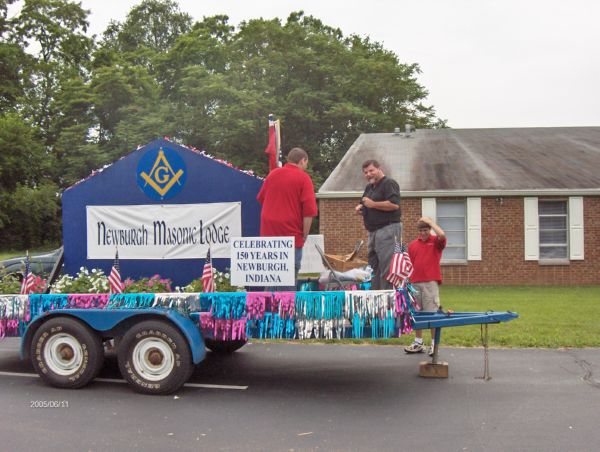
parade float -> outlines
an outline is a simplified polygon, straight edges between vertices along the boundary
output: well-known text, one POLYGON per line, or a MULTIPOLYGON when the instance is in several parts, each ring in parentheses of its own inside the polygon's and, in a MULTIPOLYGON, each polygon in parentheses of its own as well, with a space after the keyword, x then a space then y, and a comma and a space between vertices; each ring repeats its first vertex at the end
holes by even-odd
POLYGON ((275 287, 294 286, 294 237, 258 238, 260 207, 255 199, 263 180, 196 149, 183 146, 163 138, 147 144, 64 191, 63 200, 64 273, 75 274, 79 268, 96 268, 113 278, 112 285, 119 289, 120 274, 134 278, 158 273, 182 286, 200 275, 212 277, 213 259, 216 269, 231 268, 232 283, 247 290, 236 292, 219 292, 204 285, 202 293, 110 293, 29 293, 27 269, 21 295, 0 295, 0 336, 21 336, 21 358, 29 359, 42 380, 53 387, 80 388, 92 381, 101 370, 107 346, 115 350, 121 375, 137 391, 149 394, 169 394, 182 386, 209 350, 215 353, 232 353, 245 345, 248 340, 381 339, 397 337, 418 329, 435 329, 435 347, 431 362, 421 363, 420 376, 447 377, 447 364, 437 361, 442 328, 475 324, 486 325, 513 320, 518 314, 508 312, 464 313, 415 311, 413 300, 413 288, 405 277, 394 291, 361 290, 369 271, 352 272, 357 249, 349 256, 326 255, 316 246, 327 267, 322 287, 306 284, 311 289, 284 293, 275 287), (352 284, 358 276, 361 284, 352 284), (121 257, 120 271, 117 254, 121 257))

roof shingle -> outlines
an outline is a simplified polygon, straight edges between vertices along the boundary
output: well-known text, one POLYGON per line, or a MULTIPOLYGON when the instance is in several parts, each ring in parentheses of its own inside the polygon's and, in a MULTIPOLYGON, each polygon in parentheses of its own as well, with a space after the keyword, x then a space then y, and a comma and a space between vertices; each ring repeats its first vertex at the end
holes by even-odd
POLYGON ((600 127, 565 127, 557 128, 454 129, 419 130, 407 137, 403 134, 386 133, 362 134, 350 148, 338 165, 320 188, 319 193, 344 192, 362 192, 365 185, 361 169, 362 161, 373 158, 380 162, 385 174, 395 179, 403 192, 443 191, 528 190, 600 189, 600 127))

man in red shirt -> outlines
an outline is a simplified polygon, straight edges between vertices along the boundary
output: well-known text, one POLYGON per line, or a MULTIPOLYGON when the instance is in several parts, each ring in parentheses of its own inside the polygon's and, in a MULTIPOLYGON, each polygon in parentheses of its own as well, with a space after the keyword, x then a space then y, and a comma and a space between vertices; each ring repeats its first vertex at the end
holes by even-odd
MULTIPOLYGON (((440 263, 443 251, 446 245, 446 239, 445 232, 430 217, 423 217, 417 222, 418 238, 412 241, 407 249, 413 265, 413 271, 409 280, 417 291, 415 302, 422 311, 436 311, 440 308, 439 286, 442 282, 440 263), (432 228, 436 235, 430 233, 432 228)), ((404 349, 406 353, 419 353, 424 351, 422 335, 422 330, 415 330, 415 342, 404 349)), ((431 330, 432 340, 428 355, 433 356, 434 343, 433 341, 434 329, 431 330)))
MULTIPOLYGON (((308 154, 302 148, 294 148, 287 154, 287 162, 283 167, 272 170, 265 180, 256 199, 262 204, 260 231, 261 236, 293 236, 295 240, 295 280, 299 272, 302 255, 302 249, 309 232, 313 219, 318 213, 313 184, 309 175, 305 172, 308 165, 308 154)), ((276 290, 295 290, 295 287, 281 287, 276 290)))

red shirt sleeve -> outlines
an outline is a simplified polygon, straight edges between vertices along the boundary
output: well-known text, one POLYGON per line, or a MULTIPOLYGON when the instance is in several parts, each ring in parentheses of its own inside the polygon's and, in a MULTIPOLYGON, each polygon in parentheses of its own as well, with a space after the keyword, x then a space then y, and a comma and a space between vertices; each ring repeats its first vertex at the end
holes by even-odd
POLYGON ((264 204, 265 196, 265 188, 267 184, 267 180, 265 179, 258 194, 256 198, 257 200, 261 205, 264 204))
POLYGON ((308 175, 305 177, 301 196, 302 212, 302 217, 313 217, 317 216, 318 212, 314 190, 312 181, 308 175))
POLYGON ((447 241, 447 240, 445 237, 443 240, 439 239, 440 238, 436 236, 436 244, 438 248, 438 249, 442 250, 445 249, 447 241))

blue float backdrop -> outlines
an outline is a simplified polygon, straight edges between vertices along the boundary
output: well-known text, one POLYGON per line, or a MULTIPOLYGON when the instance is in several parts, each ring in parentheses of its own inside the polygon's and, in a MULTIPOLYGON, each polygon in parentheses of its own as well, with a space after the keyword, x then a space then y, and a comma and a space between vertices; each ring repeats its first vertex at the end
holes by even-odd
MULTIPOLYGON (((242 236, 258 236, 260 227, 260 213, 261 207, 256 198, 262 184, 261 179, 229 166, 185 147, 164 139, 158 139, 132 152, 102 171, 70 187, 62 195, 63 237, 66 273, 74 275, 78 272, 80 267, 100 268, 107 274, 113 263, 112 259, 95 260, 87 259, 86 205, 190 204, 240 201, 242 205, 242 236), (153 199, 144 193, 137 183, 137 175, 138 163, 145 153, 155 151, 161 147, 178 154, 186 165, 186 181, 182 189, 173 197, 162 201, 153 199)), ((120 260, 122 279, 148 277, 157 274, 171 279, 175 285, 183 285, 201 276, 204 259, 158 260, 120 260)), ((213 266, 222 271, 229 267, 229 259, 213 259, 213 266)))

